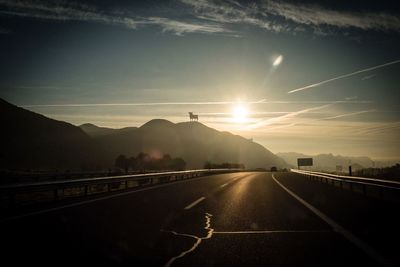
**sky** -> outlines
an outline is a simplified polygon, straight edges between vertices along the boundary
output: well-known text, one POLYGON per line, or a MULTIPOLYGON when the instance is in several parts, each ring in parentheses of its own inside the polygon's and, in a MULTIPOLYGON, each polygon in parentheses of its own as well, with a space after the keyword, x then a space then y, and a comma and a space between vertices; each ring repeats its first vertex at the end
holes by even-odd
POLYGON ((331 153, 352 156, 366 156, 380 160, 400 160, 400 4, 395 1, 283 1, 273 0, 251 1, 174 0, 168 1, 93 1, 0 0, 0 97, 12 103, 52 118, 76 124, 91 123, 101 126, 117 128, 140 125, 154 118, 161 118, 176 122, 189 121, 188 111, 199 115, 199 121, 218 130, 231 132, 256 141, 275 153, 294 151, 308 154, 331 153))

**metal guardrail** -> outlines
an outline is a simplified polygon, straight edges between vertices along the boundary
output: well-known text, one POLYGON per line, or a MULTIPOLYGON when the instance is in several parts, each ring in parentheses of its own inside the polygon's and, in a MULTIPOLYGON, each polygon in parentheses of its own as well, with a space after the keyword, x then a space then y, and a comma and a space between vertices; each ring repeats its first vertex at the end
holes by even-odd
POLYGON ((31 202, 38 203, 36 202, 56 201, 72 197, 92 195, 102 193, 108 193, 121 190, 126 190, 144 186, 148 186, 193 178, 207 175, 242 171, 242 169, 200 169, 198 170, 178 171, 129 175, 89 178, 63 180, 23 183, 19 183, 0 186, 0 207, 5 208, 14 208, 18 205, 23 205, 31 202))
POLYGON ((354 176, 350 176, 340 175, 328 173, 319 172, 302 170, 294 169, 290 169, 297 172, 302 172, 310 174, 322 175, 337 178, 350 180, 361 181, 365 181, 373 183, 386 185, 393 186, 399 186, 400 188, 400 182, 398 181, 387 180, 371 178, 354 176))
POLYGON ((400 182, 361 177, 347 176, 326 173, 310 171, 294 169, 290 169, 290 171, 296 173, 304 175, 311 179, 312 179, 339 187, 343 189, 348 189, 352 191, 363 193, 365 195, 373 196, 378 197, 381 199, 397 201, 400 201, 400 182))

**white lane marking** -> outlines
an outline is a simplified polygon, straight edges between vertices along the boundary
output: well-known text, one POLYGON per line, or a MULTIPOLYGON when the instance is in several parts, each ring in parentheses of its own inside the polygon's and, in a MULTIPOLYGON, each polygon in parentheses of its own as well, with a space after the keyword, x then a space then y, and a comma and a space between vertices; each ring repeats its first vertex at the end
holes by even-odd
POLYGON ((205 178, 210 176, 204 176, 202 177, 194 178, 186 180, 178 181, 173 182, 165 184, 157 185, 150 187, 135 190, 126 192, 118 193, 106 196, 96 198, 64 205, 56 207, 28 213, 14 216, 2 219, 0 219, 0 223, 3 223, 9 221, 20 219, 25 217, 34 216, 50 212, 52 212, 67 208, 70 208, 78 206, 92 203, 97 201, 106 200, 118 197, 136 193, 139 192, 146 191, 178 184, 184 183, 201 179, 205 178))
POLYGON ((257 231, 214 231, 213 234, 265 234, 284 233, 326 233, 333 232, 330 230, 261 230, 257 231))
POLYGON ((350 232, 341 226, 323 213, 301 198, 293 192, 278 181, 272 173, 272 179, 288 193, 302 204, 324 221, 333 228, 334 231, 339 233, 349 241, 355 245, 363 251, 381 265, 384 266, 395 266, 387 260, 377 251, 364 242, 360 239, 355 236, 350 232))
POLYGON ((230 183, 226 183, 222 185, 219 187, 222 188, 228 185, 230 183))
POLYGON ((247 178, 247 177, 252 175, 252 172, 251 174, 243 176, 239 176, 233 179, 232 180, 221 185, 220 188, 223 188, 228 185, 239 179, 243 178, 247 178))
POLYGON ((200 198, 190 204, 183 209, 187 210, 190 209, 205 199, 205 197, 200 197, 200 198))
POLYGON ((193 251, 199 246, 202 241, 203 240, 211 238, 213 234, 214 230, 211 226, 211 220, 212 214, 206 213, 205 214, 206 221, 206 225, 203 229, 207 230, 207 235, 204 237, 200 237, 193 235, 181 233, 178 233, 174 231, 168 231, 160 230, 162 231, 171 233, 175 235, 189 237, 194 238, 196 241, 191 248, 182 252, 178 255, 174 257, 173 257, 163 266, 167 267, 171 266, 172 263, 176 260, 183 257, 189 253, 193 251))

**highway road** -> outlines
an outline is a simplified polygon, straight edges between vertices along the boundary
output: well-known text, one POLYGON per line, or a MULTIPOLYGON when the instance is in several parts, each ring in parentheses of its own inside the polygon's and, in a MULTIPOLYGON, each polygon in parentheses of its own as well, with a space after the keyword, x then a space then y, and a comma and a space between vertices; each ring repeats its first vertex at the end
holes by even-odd
POLYGON ((398 251, 400 236, 399 204, 379 200, 310 180, 293 173, 243 172, 207 176, 113 196, 95 201, 90 201, 34 215, 1 221, 2 263, 11 262, 6 266, 80 266, 84 265, 99 266, 351 266, 400 266, 400 259, 398 251))

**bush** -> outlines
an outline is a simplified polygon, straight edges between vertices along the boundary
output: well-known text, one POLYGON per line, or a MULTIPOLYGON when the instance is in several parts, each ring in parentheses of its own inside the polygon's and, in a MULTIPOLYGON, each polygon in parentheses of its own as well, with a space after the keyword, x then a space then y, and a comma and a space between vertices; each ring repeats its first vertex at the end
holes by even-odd
POLYGON ((186 166, 186 162, 181 158, 172 158, 170 155, 166 154, 159 158, 155 158, 145 153, 141 152, 136 157, 132 157, 128 158, 124 155, 119 155, 115 161, 115 167, 125 170, 125 174, 130 169, 134 171, 139 171, 143 172, 147 170, 184 170, 186 166))

